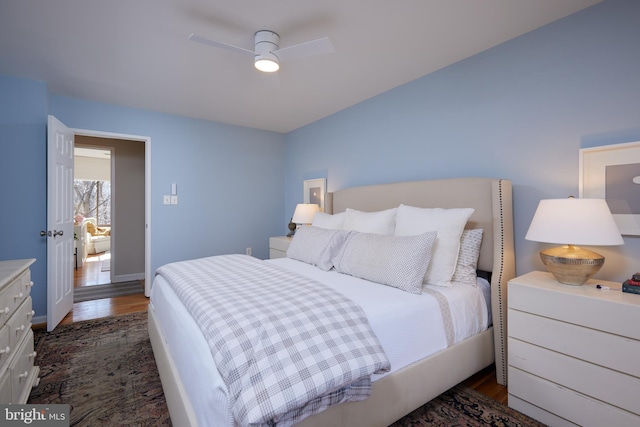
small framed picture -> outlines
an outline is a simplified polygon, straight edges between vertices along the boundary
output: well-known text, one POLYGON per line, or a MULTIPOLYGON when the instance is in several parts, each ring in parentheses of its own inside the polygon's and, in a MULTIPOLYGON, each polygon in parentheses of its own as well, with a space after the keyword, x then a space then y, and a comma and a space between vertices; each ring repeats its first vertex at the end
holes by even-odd
POLYGON ((324 212, 325 204, 326 180, 327 179, 321 178, 317 179, 304 180, 304 195, 303 202, 307 204, 318 204, 321 212, 324 212))
POLYGON ((579 185, 579 193, 581 198, 600 198, 605 199, 618 226, 620 233, 624 235, 640 235, 640 142, 625 143, 580 149, 579 168, 580 172, 579 185))

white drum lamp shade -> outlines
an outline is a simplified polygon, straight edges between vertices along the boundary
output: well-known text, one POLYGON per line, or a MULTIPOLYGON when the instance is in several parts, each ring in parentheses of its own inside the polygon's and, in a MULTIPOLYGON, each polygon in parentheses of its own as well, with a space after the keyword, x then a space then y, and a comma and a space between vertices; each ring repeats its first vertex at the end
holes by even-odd
POLYGON ((568 198, 566 199, 548 199, 540 201, 525 238, 526 240, 559 244, 564 246, 548 249, 540 252, 541 259, 547 268, 556 278, 561 283, 573 285, 581 285, 598 272, 604 263, 604 257, 592 251, 581 248, 575 245, 602 246, 622 245, 624 242, 607 204, 604 199, 586 199, 568 198))

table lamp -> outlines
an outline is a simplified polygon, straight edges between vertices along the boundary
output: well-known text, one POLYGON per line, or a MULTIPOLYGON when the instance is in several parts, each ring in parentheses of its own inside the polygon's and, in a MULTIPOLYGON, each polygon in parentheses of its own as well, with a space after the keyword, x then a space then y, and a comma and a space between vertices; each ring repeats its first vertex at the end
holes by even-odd
POLYGON ((564 246, 547 249, 540 252, 541 259, 551 274, 561 283, 571 285, 581 285, 598 272, 604 263, 604 257, 598 253, 576 246, 581 245, 608 246, 625 244, 605 200, 601 199, 579 199, 571 197, 566 199, 549 199, 540 201, 525 238, 526 240, 560 244, 564 246))
MULTIPOLYGON (((304 224, 311 224, 314 218, 316 213, 319 212, 319 206, 316 204, 297 204, 292 218, 290 222, 298 226, 304 224)), ((293 230, 290 226, 290 233, 286 236, 291 237, 295 234, 295 227, 293 230)))

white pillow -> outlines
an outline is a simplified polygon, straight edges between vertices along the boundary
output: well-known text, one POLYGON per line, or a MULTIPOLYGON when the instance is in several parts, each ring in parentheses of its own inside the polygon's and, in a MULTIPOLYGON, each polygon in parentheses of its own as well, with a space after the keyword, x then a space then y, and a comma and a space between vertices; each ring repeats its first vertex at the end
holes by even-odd
POLYGON ((396 214, 397 208, 374 212, 364 212, 347 208, 345 214, 346 214, 343 226, 344 230, 358 231, 358 232, 390 235, 394 234, 396 214))
POLYGON ((351 232, 333 261, 336 271, 375 282, 395 287, 404 291, 421 295, 423 278, 431 257, 431 250, 436 238, 436 232, 425 233, 417 236, 398 237, 390 235, 382 235, 370 233, 351 232))
POLYGON ((409 236, 437 230, 437 237, 433 249, 432 258, 424 279, 424 283, 441 286, 451 286, 451 279, 454 273, 459 253, 461 235, 468 219, 475 210, 471 208, 453 208, 449 209, 437 208, 421 208, 404 205, 400 205, 397 210, 395 236, 409 236))
POLYGON ((346 213, 344 212, 332 215, 327 213, 321 212, 317 212, 314 217, 312 224, 314 226, 323 228, 328 229, 334 229, 338 230, 343 228, 343 226, 345 219, 346 213))
POLYGON ((310 264, 314 265, 325 271, 330 270, 333 266, 332 260, 344 243, 350 232, 342 230, 330 230, 312 226, 303 226, 298 229, 294 235, 287 251, 287 257, 293 259, 310 264))
POLYGON ((477 286, 477 266, 482 239, 483 229, 473 229, 471 230, 464 230, 461 236, 461 240, 460 249, 455 271, 452 277, 452 282, 462 283, 474 286, 477 286))

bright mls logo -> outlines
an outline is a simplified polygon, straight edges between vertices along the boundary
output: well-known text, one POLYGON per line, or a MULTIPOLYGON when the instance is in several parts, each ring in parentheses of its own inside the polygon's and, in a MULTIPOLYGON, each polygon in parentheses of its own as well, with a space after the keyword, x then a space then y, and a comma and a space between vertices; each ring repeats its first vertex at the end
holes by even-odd
POLYGON ((52 427, 69 427, 69 413, 70 409, 69 405, 58 404, 54 405, 10 405, 4 404, 0 406, 0 424, 3 426, 23 426, 27 425, 31 426, 52 427))

